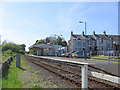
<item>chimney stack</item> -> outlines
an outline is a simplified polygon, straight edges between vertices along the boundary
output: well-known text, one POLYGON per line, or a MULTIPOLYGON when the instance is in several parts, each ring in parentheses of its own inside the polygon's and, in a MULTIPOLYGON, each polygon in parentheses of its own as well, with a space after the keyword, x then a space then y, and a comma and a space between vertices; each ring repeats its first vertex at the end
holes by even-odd
POLYGON ((106 31, 104 31, 103 34, 106 35, 106 31))
POLYGON ((95 31, 93 31, 93 35, 95 35, 95 31))
POLYGON ((73 35, 73 31, 71 31, 71 35, 73 35))
POLYGON ((82 33, 82 36, 84 36, 84 30, 82 33))

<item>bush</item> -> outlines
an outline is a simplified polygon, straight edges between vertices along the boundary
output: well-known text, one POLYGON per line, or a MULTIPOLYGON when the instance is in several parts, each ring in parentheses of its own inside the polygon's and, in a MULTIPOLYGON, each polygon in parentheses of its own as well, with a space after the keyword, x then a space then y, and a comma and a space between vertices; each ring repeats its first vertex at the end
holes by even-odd
POLYGON ((32 54, 33 54, 33 50, 29 50, 29 53, 32 54))
POLYGON ((4 53, 9 54, 13 54, 12 50, 6 50, 8 51, 4 51, 4 53))
POLYGON ((20 50, 19 53, 24 54, 25 54, 25 51, 24 50, 20 50))

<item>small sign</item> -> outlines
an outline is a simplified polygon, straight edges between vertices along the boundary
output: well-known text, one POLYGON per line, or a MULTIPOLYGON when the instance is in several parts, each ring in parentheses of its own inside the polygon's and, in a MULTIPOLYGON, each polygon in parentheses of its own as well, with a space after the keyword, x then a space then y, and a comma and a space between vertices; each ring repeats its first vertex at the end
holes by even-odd
POLYGON ((16 67, 19 68, 20 68, 20 54, 16 54, 16 67))

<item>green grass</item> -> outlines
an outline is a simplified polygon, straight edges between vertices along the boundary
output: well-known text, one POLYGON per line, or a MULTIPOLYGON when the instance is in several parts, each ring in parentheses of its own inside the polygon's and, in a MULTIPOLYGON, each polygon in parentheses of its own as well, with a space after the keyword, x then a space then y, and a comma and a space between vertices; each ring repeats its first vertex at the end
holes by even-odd
POLYGON ((2 55, 2 61, 3 61, 7 60, 10 56, 14 56, 15 54, 16 53, 12 54, 8 54, 3 52, 2 55))
POLYGON ((18 68, 16 68, 16 65, 15 58, 13 58, 13 61, 12 61, 9 69, 7 75, 3 75, 2 78, 2 87, 5 88, 20 88, 21 87, 21 83, 19 78, 18 77, 18 73, 22 70, 18 68))
POLYGON ((102 58, 107 59, 109 57, 107 56, 93 56, 90 58, 102 58))
MULTIPOLYGON (((99 58, 108 59, 108 56, 93 56, 90 58, 99 58)), ((111 59, 120 59, 120 57, 114 57, 110 56, 111 59)))
POLYGON ((2 78, 0 76, 0 90, 2 89, 2 78))
POLYGON ((21 55, 21 65, 20 65, 24 70, 17 68, 16 67, 16 58, 13 58, 13 62, 12 60, 9 70, 8 68, 8 73, 6 69, 5 71, 7 73, 3 73, 5 74, 2 76, 2 88, 34 88, 38 89, 36 88, 42 89, 43 87, 50 87, 57 88, 57 87, 56 85, 50 86, 49 85, 47 86, 46 83, 52 83, 51 81, 47 81, 41 82, 43 81, 43 77, 42 79, 41 75, 37 74, 39 72, 33 69, 31 69, 31 67, 26 64, 25 60, 21 55), (29 74, 30 72, 31 74, 31 75, 29 74), (22 75, 23 77, 23 78, 21 77, 22 75), (23 76, 26 75, 25 77, 23 76), (35 83, 30 83, 33 82, 35 83), (43 84, 40 83, 42 82, 43 84), (44 85, 46 86, 43 86, 44 85))

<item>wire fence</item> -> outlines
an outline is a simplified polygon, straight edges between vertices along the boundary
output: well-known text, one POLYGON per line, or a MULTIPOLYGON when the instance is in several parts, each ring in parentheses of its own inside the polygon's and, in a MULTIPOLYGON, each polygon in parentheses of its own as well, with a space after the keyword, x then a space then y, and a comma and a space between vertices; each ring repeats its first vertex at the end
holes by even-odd
POLYGON ((108 51, 95 51, 87 52, 87 55, 90 56, 108 56, 108 55, 112 56, 116 56, 120 57, 120 51, 115 51, 112 50, 108 51))

